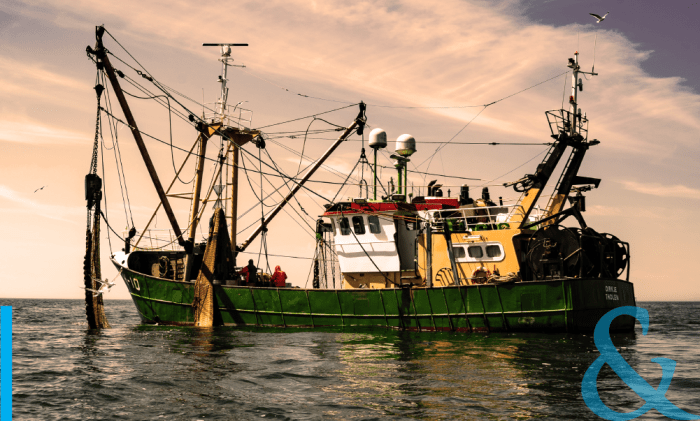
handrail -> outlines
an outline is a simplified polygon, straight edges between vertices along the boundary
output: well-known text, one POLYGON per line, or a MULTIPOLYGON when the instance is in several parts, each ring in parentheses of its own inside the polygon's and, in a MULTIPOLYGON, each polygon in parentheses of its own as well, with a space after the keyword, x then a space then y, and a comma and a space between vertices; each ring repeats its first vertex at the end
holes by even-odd
MULTIPOLYGON (((519 205, 505 205, 503 206, 491 206, 451 209, 445 209, 431 210, 427 211, 427 222, 433 227, 440 229, 444 229, 443 223, 447 223, 451 225, 450 230, 454 231, 471 230, 468 228, 475 228, 476 230, 499 229, 509 228, 514 215, 520 215, 524 214, 523 207, 519 205), (507 224, 502 227, 501 224, 507 224)), ((536 211, 531 214, 529 218, 530 222, 534 222, 539 220, 545 216, 545 211, 536 207, 536 211)))

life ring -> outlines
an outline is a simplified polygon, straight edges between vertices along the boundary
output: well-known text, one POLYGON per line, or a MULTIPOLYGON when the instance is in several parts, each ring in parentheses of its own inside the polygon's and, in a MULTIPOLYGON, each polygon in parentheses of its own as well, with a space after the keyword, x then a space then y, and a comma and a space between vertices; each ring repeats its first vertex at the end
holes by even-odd
POLYGON ((481 284, 486 283, 486 282, 488 278, 491 274, 487 268, 482 266, 479 266, 473 271, 470 279, 473 284, 481 284))
POLYGON ((170 261, 168 257, 166 256, 161 256, 158 262, 159 266, 158 271, 159 269, 159 277, 164 278, 166 277, 171 268, 170 265, 170 261))

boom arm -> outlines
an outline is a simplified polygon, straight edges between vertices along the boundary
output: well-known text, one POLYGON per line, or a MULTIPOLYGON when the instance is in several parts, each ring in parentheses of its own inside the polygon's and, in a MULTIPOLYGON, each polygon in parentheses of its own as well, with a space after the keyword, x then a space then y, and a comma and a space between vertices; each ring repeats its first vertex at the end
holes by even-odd
POLYGON ((287 195, 263 220, 253 233, 243 242, 241 246, 236 249, 243 252, 251 242, 256 238, 259 233, 263 231, 270 222, 302 187, 303 185, 315 172, 335 150, 352 132, 357 127, 359 133, 365 122, 364 118, 365 104, 360 102, 360 112, 355 120, 331 146, 309 169, 304 176, 301 181, 296 184, 287 195))
POLYGON ((190 248, 188 243, 182 238, 183 234, 178 224, 171 206, 157 174, 140 132, 133 117, 114 70, 108 58, 102 43, 102 36, 104 32, 104 27, 100 26, 96 31, 97 44, 95 52, 96 55, 103 65, 106 73, 112 85, 126 119, 128 123, 158 195, 180 245, 188 249, 190 248))
POLYGON ((547 215, 554 215, 562 211, 565 201, 574 185, 585 184, 594 184, 597 189, 601 180, 587 177, 579 177, 577 174, 580 168, 583 159, 590 145, 598 144, 596 140, 589 143, 583 142, 578 142, 572 146, 575 148, 572 156, 556 190, 555 194, 552 198, 550 206, 547 210, 547 215))
MULTIPOLYGON (((520 200, 520 209, 522 209, 522 214, 515 214, 512 218, 513 222, 521 221, 521 226, 527 223, 528 218, 547 183, 564 153, 569 143, 569 136, 565 133, 560 133, 558 138, 551 148, 549 153, 538 167, 534 175, 526 176, 525 180, 533 184, 525 191, 525 197, 520 200), (523 218, 518 220, 519 215, 523 218)), ((509 183, 505 186, 514 185, 522 180, 515 183, 509 183)))

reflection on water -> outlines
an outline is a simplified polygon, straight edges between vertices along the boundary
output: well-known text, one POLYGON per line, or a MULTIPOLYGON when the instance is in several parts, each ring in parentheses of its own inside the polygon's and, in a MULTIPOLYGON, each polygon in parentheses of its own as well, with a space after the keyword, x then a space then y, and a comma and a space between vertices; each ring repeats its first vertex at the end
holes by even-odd
POLYGON ((346 405, 366 406, 368 402, 388 414, 425 419, 452 418, 459 414, 467 418, 503 418, 524 419, 534 417, 550 408, 560 406, 562 395, 575 405, 586 407, 580 396, 580 383, 583 373, 579 366, 594 358, 589 352, 590 340, 563 336, 539 335, 464 335, 445 333, 419 334, 404 332, 387 332, 372 335, 342 334, 336 339, 341 345, 338 358, 346 366, 338 371, 341 381, 332 390, 343 397, 346 405), (574 358, 582 349, 586 357, 574 358))
MULTIPOLYGON (((583 373, 599 355, 590 335, 420 333, 379 330, 333 331, 216 328, 204 329, 139 325, 131 302, 107 302, 108 318, 115 328, 98 332, 85 330, 81 301, 15 301, 14 386, 15 419, 256 419, 265 418, 299 420, 345 419, 568 419, 599 420, 584 404, 580 390, 583 373)), ((649 361, 661 355, 679 362, 667 398, 690 413, 699 413, 700 361, 695 345, 700 321, 700 306, 661 304, 647 306, 653 323, 648 335, 614 336, 614 342, 629 364, 656 388, 661 376, 659 366, 649 361)), ((598 383, 603 401, 616 411, 632 411, 644 403, 607 366, 600 373, 598 383)), ((644 419, 664 419, 654 409, 644 419)))

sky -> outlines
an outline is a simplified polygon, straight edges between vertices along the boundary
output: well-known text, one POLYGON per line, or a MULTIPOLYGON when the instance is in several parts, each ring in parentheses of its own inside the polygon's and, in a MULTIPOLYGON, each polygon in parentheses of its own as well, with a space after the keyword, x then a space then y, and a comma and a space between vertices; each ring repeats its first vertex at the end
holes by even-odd
MULTIPOLYGON (((115 56, 136 67, 128 52, 159 81, 195 100, 210 103, 218 99, 219 50, 201 44, 221 42, 250 43, 233 51, 234 63, 247 66, 230 68, 229 101, 252 111, 251 127, 262 128, 269 138, 268 152, 286 173, 295 173, 301 162, 291 149, 315 159, 329 146, 336 132, 289 138, 283 132, 306 130, 310 118, 282 125, 276 123, 314 115, 336 125, 348 126, 358 112, 355 106, 319 115, 364 100, 367 104, 368 126, 386 129, 390 142, 406 132, 417 138, 417 148, 410 169, 444 176, 408 175, 415 190, 436 178, 454 193, 467 182, 476 196, 487 185, 493 196, 514 201, 518 194, 499 185, 534 172, 551 139, 544 111, 558 109, 571 89, 566 60, 579 50, 582 68, 600 73, 586 78, 578 101, 590 120, 588 136, 602 142, 589 150, 579 174, 603 179, 600 188, 587 193, 586 222, 598 231, 611 233, 631 244, 631 273, 638 301, 700 300, 699 278, 688 265, 700 256, 700 228, 694 223, 700 198, 700 79, 698 45, 700 6, 697 2, 529 0, 485 1, 332 1, 202 2, 122 0, 117 4, 89 1, 4 0, 0 5, 0 219, 4 239, 0 242, 0 298, 81 298, 86 213, 83 180, 89 168, 94 137, 96 109, 94 64, 86 57, 85 46, 94 44, 94 26, 103 24, 126 51, 107 35, 104 44, 115 56), (513 146, 474 145, 489 142, 532 144, 513 146), (600 24, 588 13, 609 14, 600 24)), ((117 231, 143 227, 159 202, 129 131, 117 124, 117 152, 103 116, 105 186, 109 219, 117 231), (120 155, 126 182, 121 187, 115 172, 120 155)), ((315 242, 307 226, 323 211, 321 198, 300 192, 301 218, 290 208, 270 224, 268 253, 293 257, 270 257, 270 266, 281 265, 294 285, 307 286, 315 242)), ((169 143, 168 110, 150 100, 128 99, 140 129, 169 143)), ((162 182, 167 185, 185 154, 148 138, 146 142, 162 182)), ((255 223, 261 215, 255 197, 260 179, 241 180, 240 212, 251 210, 238 222, 241 228, 255 223)), ((343 144, 326 164, 346 177, 359 158, 362 141, 357 137, 343 144)), ((110 251, 120 251, 122 244, 102 226, 102 275, 111 278, 118 274, 109 262, 110 251)), ((176 147, 189 149, 197 135, 190 126, 174 118, 171 139, 176 147)), ((338 185, 316 183, 309 186, 322 197, 333 198, 338 185)), ((172 200, 181 226, 185 225, 189 202, 172 200)), ((129 298, 121 281, 105 296, 108 300, 129 298)), ((344 176, 323 170, 314 179, 338 183, 344 176)), ((114 66, 153 88, 121 62, 112 59, 114 66)), ((343 190, 338 197, 358 196, 356 184, 343 190)), ((162 212, 156 219, 157 229, 169 228, 162 212)), ((326 121, 314 120, 312 129, 333 128, 326 121)), ((396 173, 384 168, 380 173, 384 184, 396 173)), ((176 184, 173 192, 189 192, 192 185, 176 184)), ((193 170, 189 162, 181 179, 188 182, 193 170)), ((215 141, 207 154, 214 159, 219 149, 215 141)), ((381 164, 391 166, 387 151, 380 155, 381 164)), ((261 244, 256 240, 248 250, 257 253, 261 244)), ((256 156, 259 151, 250 144, 245 149, 256 156)), ((185 101, 197 113, 201 106, 185 101)))

